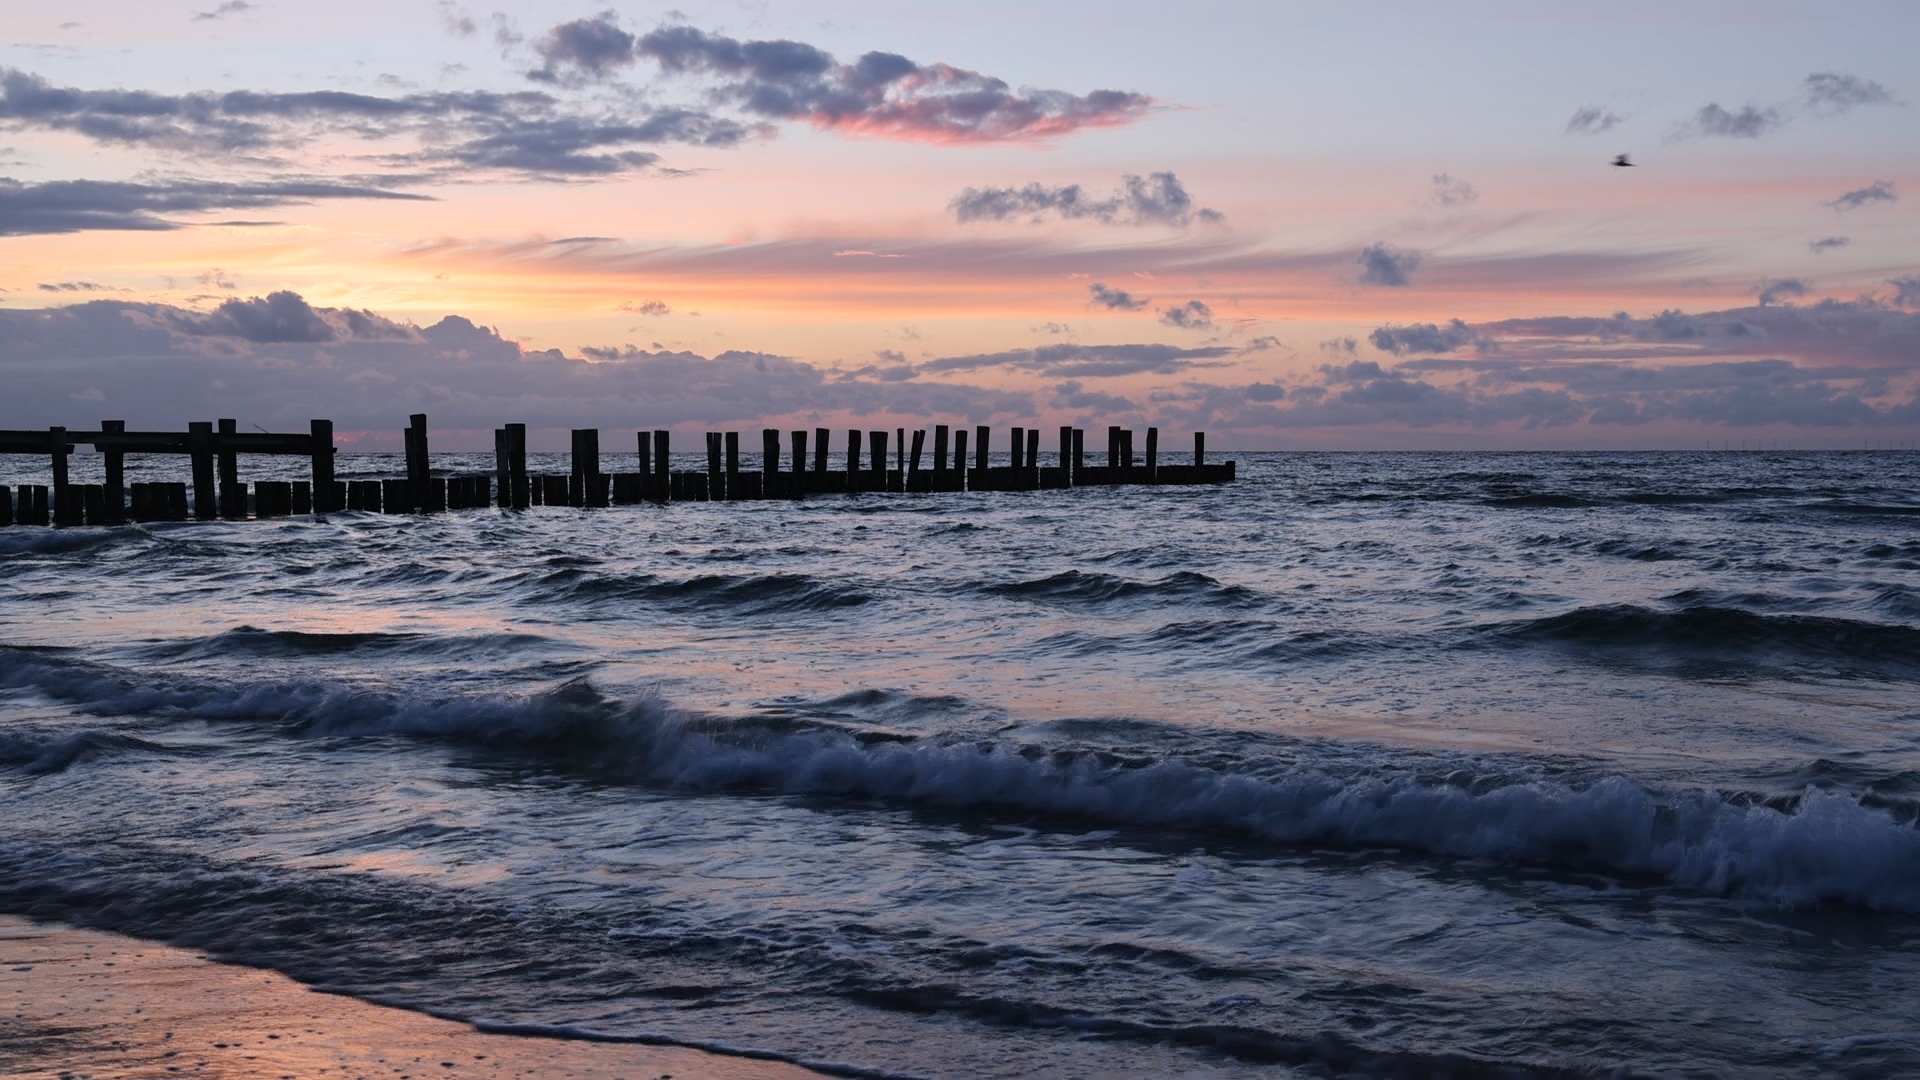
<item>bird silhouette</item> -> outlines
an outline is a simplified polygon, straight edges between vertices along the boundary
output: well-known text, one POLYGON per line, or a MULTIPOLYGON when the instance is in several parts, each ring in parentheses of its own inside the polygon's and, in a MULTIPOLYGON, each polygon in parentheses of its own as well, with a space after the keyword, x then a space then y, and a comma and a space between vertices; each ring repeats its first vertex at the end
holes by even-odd
POLYGON ((1616 156, 1611 164, 1616 167, 1635 167, 1635 163, 1631 162, 1628 154, 1623 153, 1616 156))

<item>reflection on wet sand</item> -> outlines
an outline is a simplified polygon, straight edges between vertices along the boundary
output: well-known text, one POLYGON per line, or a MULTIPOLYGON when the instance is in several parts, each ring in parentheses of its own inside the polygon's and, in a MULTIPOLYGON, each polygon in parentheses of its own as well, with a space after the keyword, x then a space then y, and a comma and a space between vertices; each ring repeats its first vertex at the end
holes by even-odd
POLYGON ((589 1043, 482 1033, 462 1024, 310 990, 278 974, 216 963, 196 953, 113 935, 0 916, 0 1075, 64 1080, 171 1077, 234 1078, 397 1078, 440 1077, 494 1080, 516 1077, 655 1080, 807 1080, 820 1074, 786 1064, 730 1058, 677 1047, 589 1043))

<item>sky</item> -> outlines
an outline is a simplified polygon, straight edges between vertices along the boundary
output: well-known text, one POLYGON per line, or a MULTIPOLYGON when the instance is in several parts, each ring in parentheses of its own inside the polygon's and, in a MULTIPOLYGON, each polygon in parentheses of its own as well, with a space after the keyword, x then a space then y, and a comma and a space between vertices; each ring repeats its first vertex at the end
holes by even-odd
POLYGON ((1202 429, 1223 449, 1346 449, 1909 445, 1920 439, 1920 87, 1911 74, 1920 8, 1908 0, 1607 2, 1130 2, 498 4, 460 0, 71 0, 0 3, 0 427, 91 426, 104 417, 158 429, 221 416, 280 431, 324 415, 365 448, 396 446, 408 412, 428 412, 439 448, 487 448, 499 423, 528 422, 535 446, 566 446, 566 428, 924 427, 934 423, 1202 429))

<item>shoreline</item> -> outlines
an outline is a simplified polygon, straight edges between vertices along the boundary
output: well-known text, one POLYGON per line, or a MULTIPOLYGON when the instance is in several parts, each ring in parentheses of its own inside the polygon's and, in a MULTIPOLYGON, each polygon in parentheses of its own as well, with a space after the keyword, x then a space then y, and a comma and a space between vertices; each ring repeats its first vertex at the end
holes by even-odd
POLYGON ((819 1080, 824 1074, 788 1063, 651 1043, 591 1041, 496 1031, 308 988, 278 973, 218 962, 200 953, 114 934, 0 914, 0 1075, 57 1080, 112 1080, 135 1077, 338 1077, 344 1080, 443 1077, 473 1080, 544 1077, 586 1080, 819 1080))

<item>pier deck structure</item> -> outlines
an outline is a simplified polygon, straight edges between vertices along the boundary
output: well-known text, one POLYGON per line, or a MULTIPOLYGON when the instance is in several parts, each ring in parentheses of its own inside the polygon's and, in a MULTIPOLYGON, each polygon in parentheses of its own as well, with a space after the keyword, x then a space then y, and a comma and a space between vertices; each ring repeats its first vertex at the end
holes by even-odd
POLYGON ((242 519, 354 510, 407 514, 481 508, 521 509, 539 505, 584 507, 682 501, 739 501, 874 492, 923 493, 1038 490, 1101 486, 1223 484, 1235 480, 1235 462, 1207 462, 1204 433, 1195 431, 1191 463, 1161 462, 1158 428, 1146 429, 1143 454, 1135 454, 1132 430, 1109 426, 1104 460, 1088 463, 1084 429, 1061 426, 1053 465, 1041 465, 1039 428, 1012 427, 1004 466, 990 464, 993 433, 988 425, 923 429, 847 430, 839 468, 828 468, 832 430, 793 430, 785 443, 780 429, 763 428, 757 463, 742 456, 739 432, 706 432, 704 470, 672 470, 667 430, 637 430, 632 471, 603 472, 598 429, 575 429, 567 475, 529 475, 524 424, 509 424, 495 431, 495 468, 491 474, 435 475, 430 463, 426 414, 413 414, 405 430, 405 473, 389 480, 336 480, 333 423, 315 418, 306 433, 240 432, 234 419, 190 423, 184 432, 128 431, 122 421, 103 421, 98 429, 0 430, 0 453, 44 455, 50 460, 50 485, 0 486, 0 525, 107 525, 129 521, 242 519), (124 483, 124 461, 127 454, 187 455, 191 482, 124 483), (254 454, 301 456, 311 461, 310 480, 245 482, 239 476, 239 457, 254 454), (71 484, 68 458, 79 446, 90 446, 104 457, 104 484, 71 484))

